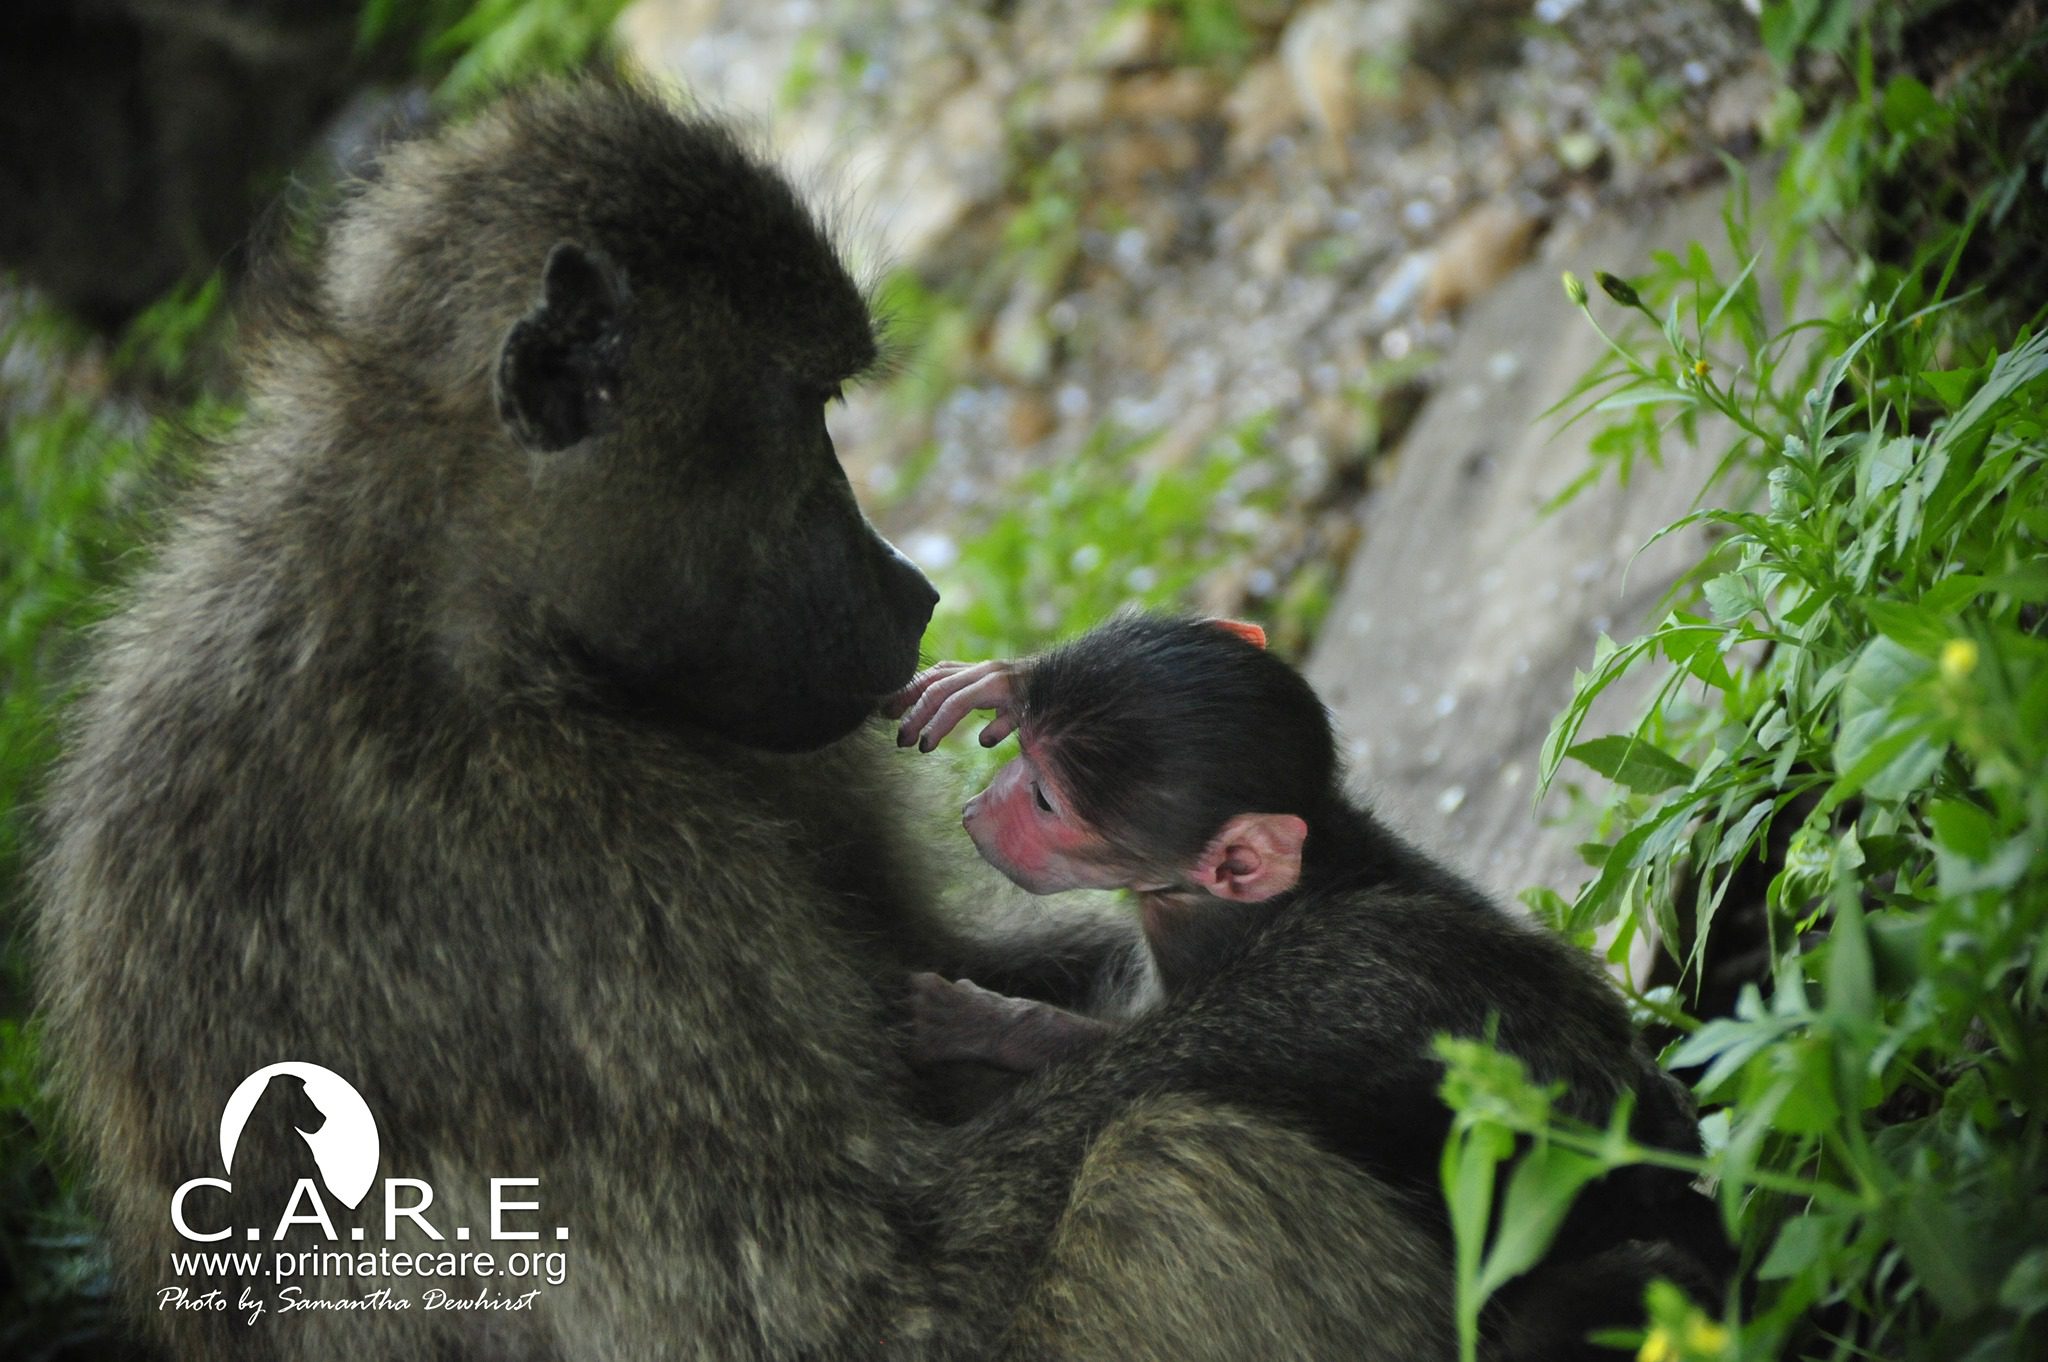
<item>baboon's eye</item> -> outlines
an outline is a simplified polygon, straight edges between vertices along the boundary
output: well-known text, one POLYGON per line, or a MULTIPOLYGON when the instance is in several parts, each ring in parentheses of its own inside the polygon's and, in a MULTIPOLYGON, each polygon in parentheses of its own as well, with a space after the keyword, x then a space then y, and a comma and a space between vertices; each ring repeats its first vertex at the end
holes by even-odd
POLYGON ((1033 782, 1032 790, 1037 807, 1044 812, 1049 813, 1056 812, 1047 798, 1041 785, 1037 782, 1033 782))

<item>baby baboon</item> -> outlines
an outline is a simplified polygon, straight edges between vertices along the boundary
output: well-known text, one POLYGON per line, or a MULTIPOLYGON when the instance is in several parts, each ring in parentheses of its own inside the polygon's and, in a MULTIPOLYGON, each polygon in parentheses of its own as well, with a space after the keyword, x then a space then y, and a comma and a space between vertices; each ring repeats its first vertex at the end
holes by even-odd
POLYGON ((104 630, 47 803, 38 918, 48 1032, 68 1110, 89 1155, 123 1293, 180 1357, 215 1359, 1249 1356, 1445 1357, 1446 1276, 1384 1187, 1286 1128, 1203 1099, 1130 1100, 1126 1083, 1016 1093, 970 1128, 923 1123, 894 1038, 907 970, 1086 978, 1091 949, 1063 928, 979 951, 938 912, 896 755, 864 719, 910 676, 934 592, 863 520, 830 446, 825 403, 875 355, 864 299, 791 189, 721 128, 630 88, 586 85, 520 97, 431 139, 398 147, 331 226, 318 265, 284 298, 250 367, 251 411, 104 630), (222 1106, 245 1076, 286 1061, 338 1074, 375 1116, 377 1179, 366 1196, 303 1179, 304 1137, 254 1125, 224 1166, 222 1106), (515 1250, 563 1254, 562 1279, 510 1276, 515 1250), (166 1303, 176 1287, 221 1289, 221 1308, 166 1303))
MULTIPOLYGON (((996 711, 983 745, 1017 734, 1020 751, 966 807, 962 822, 983 858, 1034 895, 1086 887, 1133 891, 1150 964, 1150 998, 1122 999, 1116 1020, 922 974, 914 981, 912 1054, 922 1061, 974 1060, 1025 1072, 1094 1052, 1160 1000, 1172 1004, 1114 1059, 1115 1073, 1137 1091, 1188 1090, 1284 1114, 1424 1202, 1434 1201, 1449 1113, 1436 1096, 1442 1069, 1430 1043, 1437 1032, 1494 1037, 1542 1082, 1562 1085, 1561 1109, 1598 1124, 1627 1093, 1637 1138, 1696 1154, 1700 1146, 1688 1099, 1636 1040, 1618 993, 1588 956, 1537 925, 1499 910, 1479 891, 1397 838, 1346 794, 1327 710, 1300 673, 1266 651, 1255 625, 1128 615, 1024 663, 942 664, 923 673, 890 707, 904 715, 898 742, 930 750, 974 708, 996 711)), ((1702 1257, 1718 1258, 1709 1209, 1679 1175, 1630 1170, 1583 1197, 1559 1255, 1588 1257, 1626 1241, 1710 1232, 1702 1257)), ((1587 1308, 1586 1326, 1636 1322, 1646 1275, 1617 1282, 1623 1298, 1587 1308)), ((1697 1285, 1711 1278, 1702 1262, 1690 1274, 1697 1285)))

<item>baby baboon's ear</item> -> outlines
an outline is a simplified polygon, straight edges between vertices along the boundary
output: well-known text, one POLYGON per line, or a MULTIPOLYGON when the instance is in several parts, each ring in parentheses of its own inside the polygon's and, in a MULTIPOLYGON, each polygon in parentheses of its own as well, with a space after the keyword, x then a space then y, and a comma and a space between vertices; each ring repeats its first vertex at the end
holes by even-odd
POLYGON ((502 348, 494 381, 499 414, 517 441, 531 452, 550 452, 563 449, 605 429, 617 410, 625 352, 623 279, 603 257, 570 241, 552 247, 544 267, 541 302, 511 328, 502 348))

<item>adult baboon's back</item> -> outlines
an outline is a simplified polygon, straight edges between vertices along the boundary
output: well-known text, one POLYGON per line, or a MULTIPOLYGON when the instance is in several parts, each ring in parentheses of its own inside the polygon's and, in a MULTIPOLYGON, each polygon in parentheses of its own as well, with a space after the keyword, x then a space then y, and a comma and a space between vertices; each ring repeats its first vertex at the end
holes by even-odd
MULTIPOLYGON (((1267 1353, 1420 1356, 1440 1352, 1442 1273, 1364 1176, 1257 1120, 1184 1103, 1072 1097, 1038 1110, 1026 1092, 963 1133, 920 1123, 888 1028, 905 966, 970 967, 931 909, 885 746, 859 727, 878 697, 907 679, 934 593, 861 518, 824 432, 823 403, 875 353, 864 301, 793 194, 722 131, 628 88, 588 87, 526 96, 435 139, 400 148, 332 226, 321 267, 275 319, 251 370, 252 412, 106 630, 49 803, 40 885, 45 997, 66 1100, 93 1161, 121 1280, 184 1357, 221 1357, 990 1355, 1267 1353), (328 1067, 360 1090, 382 1133, 380 1177, 427 1181, 442 1241, 385 1214, 381 1184, 356 1209, 325 1199, 339 1242, 305 1221, 272 1239, 306 1158, 284 1131, 221 1162, 221 1105, 244 1076, 280 1060, 328 1067), (281 1310, 269 1260, 174 1270, 173 1251, 384 1248, 566 1251, 568 1276, 522 1310, 281 1310), (267 1316, 152 1309, 163 1286, 270 1294, 267 1316), (491 1178, 540 1178, 503 1194, 538 1242, 491 1240, 491 1178), (195 1244, 172 1230, 173 1191, 211 1175, 184 1205, 187 1226, 231 1237, 195 1244)), ((290 1279, 310 1298, 517 1296, 531 1286, 466 1268, 428 1279, 367 1260, 290 1279)))

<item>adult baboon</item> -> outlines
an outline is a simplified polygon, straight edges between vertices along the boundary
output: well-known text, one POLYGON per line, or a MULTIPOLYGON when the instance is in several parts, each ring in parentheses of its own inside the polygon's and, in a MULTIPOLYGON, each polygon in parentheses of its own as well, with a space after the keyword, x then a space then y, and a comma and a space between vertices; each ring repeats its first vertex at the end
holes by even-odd
POLYGON ((864 300, 791 190, 719 128, 626 87, 560 88, 513 101, 431 140, 401 147, 334 222, 318 267, 272 321, 250 371, 251 413, 105 631, 49 801, 40 883, 43 984, 64 1096, 93 1162, 121 1283, 183 1358, 1104 1356, 1441 1356, 1449 1314, 1441 1258, 1372 1178, 1255 1116, 1184 1100, 1015 1093, 974 1125, 944 1131, 920 1120, 893 1030, 911 966, 1019 985, 996 962, 1028 957, 1013 939, 979 960, 938 917, 887 739, 861 723, 911 672, 933 591, 862 519, 830 446, 823 405, 875 352, 864 300), (288 1131, 222 1158, 221 1105, 245 1075, 280 1061, 329 1068, 359 1090, 381 1133, 380 1187, 358 1204, 319 1194, 288 1131), (462 1258, 430 1277, 371 1251, 562 1250, 567 1277, 518 1308, 433 1309, 432 1291, 507 1304, 529 1288, 462 1258), (227 1310, 171 1308, 159 1289, 222 1287, 227 1310), (491 1238, 498 1203, 541 1202, 508 1224, 533 1242, 491 1238), (266 1257, 174 1263, 173 1252, 240 1248, 266 1257), (195 1177, 181 1214, 199 1244, 173 1231, 169 1202, 195 1177), (267 1255, 332 1248, 325 1262, 267 1255))

